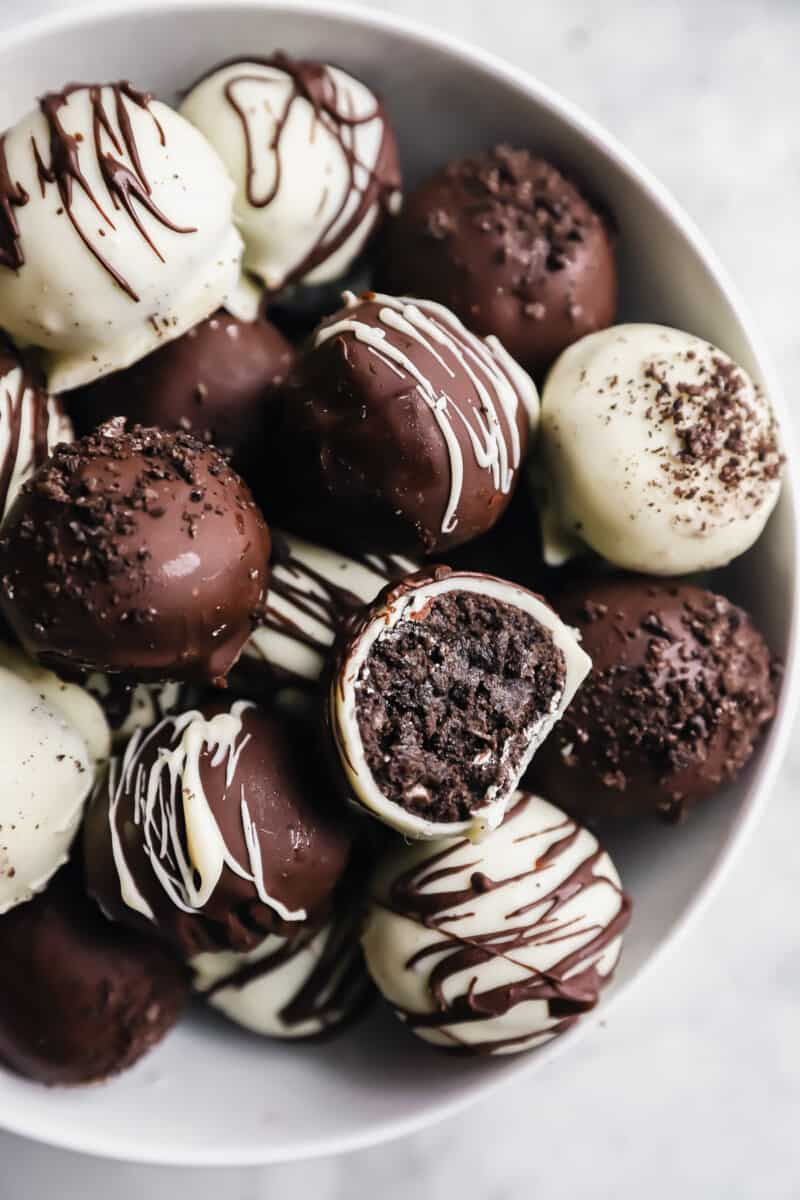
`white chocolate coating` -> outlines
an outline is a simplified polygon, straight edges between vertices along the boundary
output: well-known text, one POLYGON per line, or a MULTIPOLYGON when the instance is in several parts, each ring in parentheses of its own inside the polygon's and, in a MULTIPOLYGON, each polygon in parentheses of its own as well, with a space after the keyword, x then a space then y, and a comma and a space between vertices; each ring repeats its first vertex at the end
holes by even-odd
POLYGON ((108 760, 111 750, 111 733, 104 712, 92 694, 79 684, 64 681, 57 674, 35 662, 22 651, 5 643, 0 643, 0 667, 11 671, 33 687, 42 702, 62 717, 84 738, 93 765, 97 768, 108 760))
POLYGON ((4 481, 0 493, 0 521, 4 518, 19 490, 53 446, 59 442, 72 442, 74 434, 71 422, 56 399, 35 388, 27 374, 19 364, 0 377, 0 472, 4 481))
POLYGON ((378 163, 385 134, 385 122, 375 96, 361 83, 336 67, 325 67, 327 101, 356 123, 339 125, 296 88, 292 74, 273 64, 243 61, 222 67, 198 83, 183 100, 180 112, 201 130, 220 154, 236 184, 235 219, 245 241, 245 268, 261 279, 268 290, 277 291, 289 280, 314 286, 340 279, 363 248, 379 217, 379 202, 369 205, 351 232, 347 229, 358 215, 363 194, 378 163), (331 251, 318 254, 328 244, 331 251))
POLYGON ((690 334, 662 326, 620 325, 585 337, 564 352, 550 371, 542 396, 541 448, 548 498, 541 518, 546 561, 556 566, 587 545, 618 567, 659 575, 679 575, 721 567, 748 549, 758 538, 779 496, 780 462, 771 407, 747 375, 717 348, 690 334), (713 380, 726 387, 732 378, 737 387, 726 399, 713 380))
POLYGON ((332 732, 342 768, 353 796, 376 817, 408 838, 429 839, 459 834, 478 840, 500 824, 512 795, 535 753, 568 706, 575 692, 591 668, 591 661, 579 644, 575 634, 542 599, 518 585, 492 577, 454 571, 445 577, 397 594, 391 603, 377 610, 365 630, 351 643, 341 668, 332 681, 329 696, 329 710, 332 732), (368 764, 360 731, 357 712, 360 674, 373 646, 386 631, 393 629, 402 621, 419 619, 431 599, 452 591, 464 591, 486 596, 516 607, 529 614, 548 631, 564 658, 566 670, 563 691, 554 697, 551 710, 540 717, 535 727, 526 731, 527 750, 514 777, 502 791, 495 785, 489 786, 484 802, 472 814, 469 820, 449 823, 432 821, 387 798, 376 781, 368 764))
POLYGON ((201 993, 209 993, 208 1002, 231 1020, 259 1035, 288 1039, 314 1037, 335 1027, 349 1018, 362 1003, 368 984, 354 923, 334 918, 311 936, 302 935, 291 941, 271 934, 254 950, 248 953, 223 952, 198 954, 190 963, 195 972, 194 987, 201 993))
POLYGON ((92 763, 84 738, 56 707, 42 700, 39 689, 5 667, 0 665, 0 774, 3 784, 0 794, 0 915, 42 890, 56 870, 66 861, 93 779, 92 763))
POLYGON ((438 1046, 469 1053, 504 1054, 530 1049, 560 1033, 595 1003, 598 992, 617 964, 628 908, 615 867, 592 835, 543 799, 519 792, 505 822, 478 846, 462 838, 399 847, 377 870, 362 944, 370 974, 384 996, 414 1033, 438 1046), (551 998, 567 1002, 560 1015, 551 1011, 551 998))
POLYGON ((56 117, 68 134, 79 137, 77 156, 85 187, 73 180, 68 212, 56 181, 43 181, 37 158, 47 170, 52 164, 51 131, 39 108, 21 120, 5 135, 5 153, 9 176, 27 194, 27 201, 14 209, 24 263, 16 270, 0 265, 0 324, 21 343, 44 347, 50 391, 69 389, 126 366, 179 335, 218 308, 238 288, 242 244, 232 222, 233 185, 215 151, 189 122, 158 100, 142 106, 107 84, 99 97, 109 126, 99 131, 101 154, 123 180, 135 180, 128 197, 130 212, 110 193, 93 134, 92 89, 83 86, 67 95, 56 117), (158 217, 136 193, 144 193, 158 217), (126 142, 124 124, 131 132, 126 142))
POLYGON ((371 602, 390 580, 399 579, 417 569, 417 564, 405 557, 366 555, 357 559, 282 532, 273 539, 273 547, 280 540, 280 551, 274 551, 266 617, 254 631, 245 647, 244 657, 267 664, 290 682, 313 684, 318 681, 341 622, 362 604, 371 602))

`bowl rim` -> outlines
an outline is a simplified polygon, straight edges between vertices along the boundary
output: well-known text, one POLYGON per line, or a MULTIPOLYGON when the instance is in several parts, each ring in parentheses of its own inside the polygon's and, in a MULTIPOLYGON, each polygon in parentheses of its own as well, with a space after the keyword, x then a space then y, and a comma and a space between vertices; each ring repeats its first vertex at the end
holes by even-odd
MULTIPOLYGON (((771 353, 732 280, 697 225, 654 174, 598 121, 529 72, 461 38, 416 20, 337 0, 118 0, 110 10, 106 0, 93 0, 62 11, 43 15, 4 31, 4 54, 20 50, 40 37, 154 10, 163 17, 188 10, 202 11, 223 10, 232 17, 236 10, 301 14, 400 35, 499 78, 577 130, 630 180, 692 247, 744 329, 766 389, 779 418, 784 446, 793 446, 793 424, 771 353)), ((739 817, 721 845, 711 871, 672 928, 631 979, 612 988, 609 997, 571 1031, 548 1045, 546 1057, 548 1063, 586 1036, 628 990, 661 963, 703 913, 756 827, 787 751, 795 714, 800 704, 800 615, 798 600, 800 565, 800 470, 789 453, 782 486, 789 503, 791 550, 791 605, 784 678, 778 709, 749 784, 739 817)), ((365 1149, 411 1134, 450 1118, 541 1063, 541 1056, 522 1055, 504 1071, 469 1080, 455 1095, 413 1115, 387 1119, 362 1132, 297 1142, 284 1149, 256 1145, 244 1152, 217 1151, 211 1146, 171 1152, 167 1146, 141 1146, 90 1130, 78 1138, 61 1133, 56 1122, 45 1132, 8 1112, 0 1113, 0 1129, 63 1149, 120 1161, 163 1166, 206 1167, 254 1166, 302 1161, 365 1149)))

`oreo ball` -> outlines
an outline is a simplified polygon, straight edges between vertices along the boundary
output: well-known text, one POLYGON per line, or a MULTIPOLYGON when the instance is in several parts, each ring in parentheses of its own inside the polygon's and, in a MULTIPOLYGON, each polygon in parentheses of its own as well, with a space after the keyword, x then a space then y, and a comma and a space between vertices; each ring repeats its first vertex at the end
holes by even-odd
POLYGON ((280 392, 275 429, 266 446, 267 510, 290 531, 348 551, 433 555, 487 532, 503 514, 518 481, 531 427, 538 419, 538 398, 534 385, 494 338, 483 341, 468 331, 449 310, 427 301, 367 292, 361 297, 345 293, 345 307, 320 325, 280 392))
POLYGON ((61 869, 44 892, 0 917, 0 953, 3 963, 3 985, 0 989, 0 1062, 19 1074, 47 1084, 81 1084, 103 1080, 133 1065, 169 1032, 183 1011, 189 990, 189 972, 158 942, 108 922, 84 893, 79 866, 72 861, 61 869))
POLYGON ((125 416, 129 421, 170 430, 190 430, 199 435, 208 432, 215 445, 230 457, 233 467, 247 477, 258 463, 261 440, 267 435, 270 419, 269 392, 286 377, 293 358, 293 348, 275 326, 265 319, 243 322, 221 310, 131 366, 69 394, 66 399, 78 434, 89 433, 114 416, 125 416))
POLYGON ((349 859, 351 840, 348 824, 331 800, 330 789, 319 771, 305 729, 243 700, 164 717, 148 730, 137 730, 95 787, 85 822, 84 851, 89 891, 110 918, 156 933, 174 943, 187 959, 207 951, 251 951, 271 933, 290 939, 327 916, 331 895, 349 859))
POLYGON ((400 216, 392 223, 380 283, 389 290, 424 296, 448 306, 471 330, 483 336, 493 333, 525 368, 538 377, 565 347, 586 334, 610 325, 614 319, 617 297, 617 270, 607 223, 577 187, 550 163, 526 150, 504 145, 451 162, 407 196, 400 216))
POLYGON ((529 769, 527 783, 580 819, 629 818, 656 815, 671 823, 680 820, 695 805, 739 773, 776 708, 776 668, 766 643, 746 613, 724 597, 686 583, 642 577, 598 579, 570 587, 556 601, 564 622, 578 629, 593 670, 529 769))
POLYGON ((0 545, 0 604, 10 626, 32 656, 55 668, 96 670, 143 680, 222 681, 239 655, 261 613, 266 595, 270 541, 268 529, 247 487, 218 451, 186 434, 136 426, 127 433, 120 418, 71 445, 60 445, 22 490, 4 523, 0 545))

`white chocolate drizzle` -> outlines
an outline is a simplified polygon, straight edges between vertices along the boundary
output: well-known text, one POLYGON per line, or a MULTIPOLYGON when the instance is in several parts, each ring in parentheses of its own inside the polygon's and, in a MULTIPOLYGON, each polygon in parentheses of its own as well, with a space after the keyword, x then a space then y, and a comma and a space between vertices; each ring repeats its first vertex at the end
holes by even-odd
POLYGON ((227 713, 220 713, 208 719, 195 710, 164 719, 147 731, 135 731, 120 762, 112 759, 108 783, 109 817, 113 855, 124 903, 153 922, 154 912, 139 888, 127 862, 118 826, 117 812, 122 795, 133 793, 133 820, 139 831, 152 871, 169 899, 181 911, 192 914, 201 911, 210 899, 225 867, 254 886, 260 900, 285 920, 305 920, 306 909, 291 910, 266 891, 260 843, 243 784, 237 789, 248 864, 241 864, 231 852, 223 836, 202 782, 201 759, 205 753, 210 768, 225 766, 225 801, 235 802, 237 766, 250 737, 243 729, 243 715, 253 704, 237 700, 227 713), (158 740, 167 725, 172 727, 170 748, 161 748, 152 766, 147 770, 141 759, 153 740, 158 740))
MULTIPOLYGON (((450 472, 450 491, 441 524, 442 533, 451 533, 458 525, 458 510, 464 486, 464 452, 457 431, 462 426, 479 468, 490 472, 494 489, 508 495, 521 461, 521 442, 518 425, 518 412, 520 403, 530 415, 536 412, 538 400, 534 383, 493 337, 483 341, 466 329, 446 307, 430 301, 370 293, 368 299, 377 307, 377 318, 383 328, 347 315, 317 331, 315 346, 344 333, 350 334, 399 377, 409 377, 433 415, 447 449, 450 472), (466 375, 473 389, 462 394, 437 389, 427 373, 391 337, 392 332, 417 344, 454 383, 460 374, 466 375)), ((355 308, 365 302, 350 292, 343 293, 346 308, 355 308)))

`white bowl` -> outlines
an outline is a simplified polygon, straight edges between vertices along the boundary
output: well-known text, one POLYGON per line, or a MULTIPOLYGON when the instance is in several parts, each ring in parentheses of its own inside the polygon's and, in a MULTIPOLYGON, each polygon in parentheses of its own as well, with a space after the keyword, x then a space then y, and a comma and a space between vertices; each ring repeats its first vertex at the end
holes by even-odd
MULTIPOLYGON (((621 231, 622 317, 683 327, 716 342, 766 384, 786 429, 787 413, 771 363, 728 280, 692 224, 659 184, 596 124, 536 81, 488 55, 402 21, 347 7, 312 3, 138 2, 125 2, 43 20, 5 38, 0 48, 0 129, 30 107, 35 96, 65 81, 128 78, 167 99, 212 64, 235 54, 284 50, 340 63, 382 91, 398 129, 407 179, 411 183, 452 155, 505 140, 534 147, 571 166, 612 209, 621 231)), ((270 1163, 356 1149, 427 1126, 524 1071, 531 1075, 555 1054, 573 1045, 592 1022, 531 1055, 493 1061, 453 1061, 419 1044, 386 1011, 377 1011, 368 1023, 329 1045, 289 1045, 259 1040, 204 1014, 188 1019, 156 1052, 119 1080, 87 1090, 48 1090, 0 1071, 0 1126, 72 1149, 142 1162, 193 1165, 270 1163)), ((768 796, 787 739, 798 680, 796 483, 790 463, 781 503, 757 547, 714 581, 719 589, 747 606, 788 666, 778 717, 745 776, 674 830, 653 824, 606 839, 635 902, 635 913, 610 999, 634 979, 685 929, 746 840, 768 796)))

